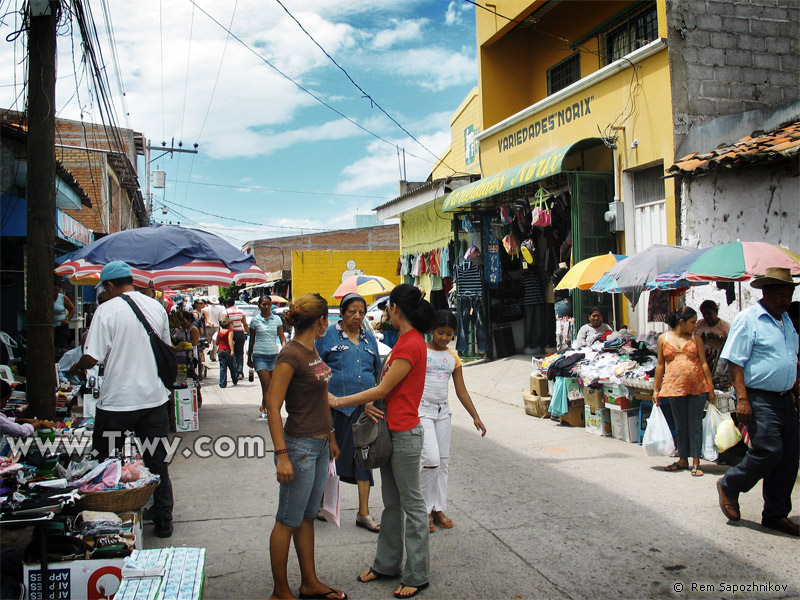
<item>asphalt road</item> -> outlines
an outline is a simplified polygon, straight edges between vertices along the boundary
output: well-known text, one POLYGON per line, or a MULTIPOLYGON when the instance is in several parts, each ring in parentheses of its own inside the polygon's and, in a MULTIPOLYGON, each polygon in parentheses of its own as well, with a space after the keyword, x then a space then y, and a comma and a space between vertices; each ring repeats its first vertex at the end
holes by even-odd
MULTIPOLYGON (((718 507, 715 483, 728 467, 704 463, 705 477, 693 478, 688 472, 664 473, 665 459, 646 456, 641 447, 525 415, 520 391, 528 381, 529 361, 523 356, 465 367, 465 382, 489 431, 483 440, 451 391, 454 420, 448 514, 457 526, 431 534, 431 585, 420 598, 571 598, 800 598, 799 540, 760 527, 761 485, 741 498, 743 521, 728 524, 718 507)), ((175 534, 166 541, 152 536, 152 525, 145 528, 146 546, 198 546, 207 548, 205 598, 266 598, 272 590, 267 546, 278 500, 272 452, 261 458, 201 457, 194 453, 188 458, 176 455, 171 470, 175 494, 175 534)), ((342 484, 342 527, 316 522, 316 560, 320 580, 357 598, 390 598, 397 582, 356 583, 356 575, 372 563, 377 535, 355 526, 357 499, 355 487, 342 484)), ((217 445, 223 455, 231 451, 223 436, 256 436, 272 449, 266 422, 259 420, 260 387, 257 380, 220 390, 214 383, 217 371, 212 368, 203 390, 204 404, 200 412, 200 432, 181 435, 180 451, 199 443, 200 453, 217 445)), ((296 591, 300 581, 296 558, 289 557, 290 579, 296 591)), ((380 517, 379 474, 371 499, 372 513, 380 517)), ((800 489, 795 486, 793 519, 800 515, 800 489)))

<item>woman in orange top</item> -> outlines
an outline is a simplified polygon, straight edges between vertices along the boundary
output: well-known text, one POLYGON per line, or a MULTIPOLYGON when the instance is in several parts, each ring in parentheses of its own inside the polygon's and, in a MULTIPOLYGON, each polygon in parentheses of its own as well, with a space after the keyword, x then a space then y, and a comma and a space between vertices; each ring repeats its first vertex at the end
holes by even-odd
POLYGON ((660 398, 669 398, 675 422, 679 460, 665 467, 666 471, 674 472, 689 469, 688 456, 693 457, 692 475, 698 477, 704 474, 699 465, 702 446, 702 421, 706 397, 714 404, 715 399, 711 373, 705 358, 705 350, 702 339, 694 336, 697 322, 697 312, 689 307, 684 307, 669 316, 668 320, 671 330, 658 337, 658 360, 655 373, 654 402, 660 406, 660 398))

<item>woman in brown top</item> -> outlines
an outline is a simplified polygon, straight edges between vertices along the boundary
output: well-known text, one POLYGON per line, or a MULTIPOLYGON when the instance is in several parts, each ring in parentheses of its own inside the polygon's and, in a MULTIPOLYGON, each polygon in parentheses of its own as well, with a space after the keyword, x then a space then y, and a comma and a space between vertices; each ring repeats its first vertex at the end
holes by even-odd
POLYGON ((665 467, 666 472, 687 470, 689 455, 693 458, 692 476, 704 475, 699 466, 702 446, 702 420, 706 396, 712 404, 715 400, 712 378, 706 359, 704 345, 700 336, 694 336, 697 320, 696 311, 689 307, 684 307, 667 317, 671 330, 661 335, 658 340, 658 360, 655 374, 654 391, 654 403, 659 406, 661 399, 668 398, 675 421, 679 460, 665 467))
POLYGON ((275 524, 270 537, 270 557, 274 586, 271 598, 294 598, 288 582, 287 568, 290 540, 294 540, 301 574, 298 598, 314 598, 345 599, 347 595, 324 584, 316 576, 314 554, 314 520, 320 506, 327 478, 329 461, 338 457, 339 451, 333 431, 331 414, 328 405, 328 384, 332 370, 320 359, 313 342, 325 334, 328 324, 327 302, 318 294, 306 294, 290 305, 285 317, 287 323, 295 328, 295 338, 286 344, 278 356, 267 398, 267 410, 270 432, 275 450, 275 461, 280 489, 279 502, 275 524), (281 409, 285 399, 288 417, 284 426, 281 417, 281 409))

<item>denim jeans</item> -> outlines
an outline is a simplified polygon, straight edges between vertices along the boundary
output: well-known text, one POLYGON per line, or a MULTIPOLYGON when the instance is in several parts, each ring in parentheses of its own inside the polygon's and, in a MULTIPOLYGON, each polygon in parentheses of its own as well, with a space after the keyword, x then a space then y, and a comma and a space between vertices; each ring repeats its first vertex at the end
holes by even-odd
POLYGON ((238 381, 238 370, 233 357, 230 351, 220 350, 218 351, 219 367, 219 386, 223 388, 227 386, 227 371, 230 370, 233 385, 236 385, 238 381))
POLYGON ((691 395, 669 398, 670 408, 675 422, 677 447, 679 458, 700 458, 702 451, 702 420, 707 394, 691 395))
POLYGON ((545 323, 545 303, 524 305, 525 315, 524 325, 525 329, 525 347, 529 348, 542 352, 544 351, 545 339, 544 331, 545 323))
POLYGON ((390 431, 393 447, 390 462, 380 469, 384 510, 382 514, 376 554, 372 568, 379 573, 393 576, 400 574, 404 547, 406 556, 401 579, 402 583, 415 587, 429 582, 430 566, 429 524, 425 504, 420 487, 420 460, 423 443, 423 428, 420 424, 408 431, 390 431))
MULTIPOLYGON (((299 437, 285 435, 285 443, 293 470, 293 482, 280 484, 279 503, 275 520, 289 527, 299 527, 304 519, 313 519, 318 513, 326 485, 330 457, 329 438, 299 437)), ((277 454, 273 459, 277 466, 277 454)))
POLYGON ((234 345, 233 352, 236 362, 237 373, 243 373, 243 368, 244 364, 243 360, 246 335, 243 331, 233 331, 233 339, 234 345))
POLYGON ((481 354, 486 351, 487 341, 487 333, 482 312, 482 301, 480 297, 477 296, 473 297, 459 297, 460 308, 459 312, 458 335, 456 347, 457 351, 464 352, 467 350, 467 334, 469 330, 469 324, 473 322, 476 338, 477 352, 481 354))
POLYGON ((798 472, 798 459, 800 452, 800 443, 798 439, 798 415, 793 403, 792 394, 772 392, 747 388, 748 397, 754 417, 748 427, 751 444, 743 460, 725 474, 721 481, 724 492, 734 498, 740 493, 749 491, 762 478, 764 505, 762 516, 763 520, 777 520, 787 517, 792 508, 791 495, 798 472))

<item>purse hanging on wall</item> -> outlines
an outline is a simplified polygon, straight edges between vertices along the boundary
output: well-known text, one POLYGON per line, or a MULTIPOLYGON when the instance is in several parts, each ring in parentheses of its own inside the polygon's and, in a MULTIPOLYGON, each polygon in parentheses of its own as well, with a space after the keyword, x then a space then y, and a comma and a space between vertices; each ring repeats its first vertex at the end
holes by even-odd
POLYGON ((540 187, 536 194, 536 201, 531 213, 531 221, 533 225, 538 226, 545 227, 550 225, 552 219, 550 210, 547 206, 545 198, 547 191, 540 187))

